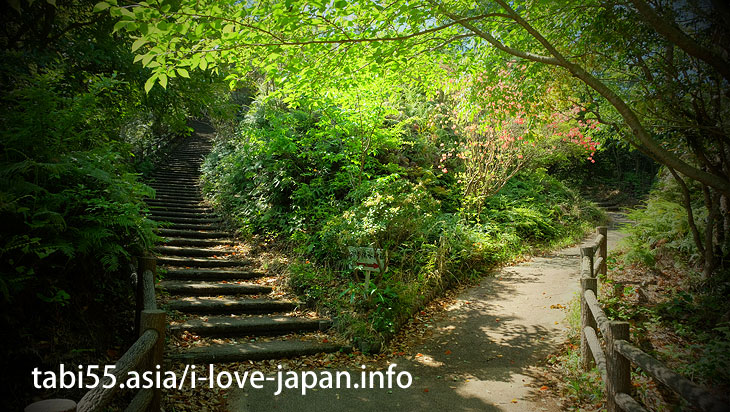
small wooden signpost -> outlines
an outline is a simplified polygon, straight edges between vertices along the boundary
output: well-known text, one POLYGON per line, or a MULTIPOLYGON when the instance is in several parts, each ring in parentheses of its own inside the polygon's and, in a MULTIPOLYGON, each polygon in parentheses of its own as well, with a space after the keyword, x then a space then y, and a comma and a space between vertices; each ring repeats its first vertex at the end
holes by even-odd
POLYGON ((369 287, 371 273, 376 272, 381 275, 388 268, 384 266, 386 261, 385 255, 382 249, 378 249, 371 247, 357 247, 349 246, 348 250, 350 254, 351 267, 355 269, 364 271, 365 275, 365 288, 369 287))

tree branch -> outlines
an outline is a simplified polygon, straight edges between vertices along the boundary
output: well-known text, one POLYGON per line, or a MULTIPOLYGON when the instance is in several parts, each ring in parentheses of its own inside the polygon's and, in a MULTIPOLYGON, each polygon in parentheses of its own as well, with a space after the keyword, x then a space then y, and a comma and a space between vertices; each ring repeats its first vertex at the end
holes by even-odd
POLYGON ((696 225, 691 204, 691 199, 689 190, 683 179, 678 175, 674 169, 668 167, 668 169, 680 187, 683 197, 683 204, 687 212, 688 223, 696 246, 701 256, 704 256, 705 249, 701 239, 699 231, 696 225))
POLYGON ((660 163, 672 168, 689 177, 721 191, 726 194, 730 194, 730 181, 724 178, 699 169, 688 164, 656 142, 645 128, 632 108, 608 86, 586 71, 583 67, 568 60, 546 39, 507 4, 502 0, 494 0, 529 33, 551 53, 557 61, 556 65, 566 68, 569 72, 599 93, 613 105, 637 138, 650 154, 650 156, 660 163))
POLYGON ((706 62, 718 71, 725 79, 730 80, 730 62, 725 59, 720 55, 705 47, 700 44, 673 24, 667 21, 655 12, 653 8, 643 0, 630 0, 637 10, 656 31, 688 54, 706 62))

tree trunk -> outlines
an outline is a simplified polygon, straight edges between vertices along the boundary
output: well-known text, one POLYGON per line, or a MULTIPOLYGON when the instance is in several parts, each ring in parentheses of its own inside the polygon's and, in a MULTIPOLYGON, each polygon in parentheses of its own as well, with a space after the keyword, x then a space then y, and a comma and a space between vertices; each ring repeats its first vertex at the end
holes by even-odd
POLYGON ((703 190, 705 201, 705 205, 708 211, 708 214, 705 231, 705 246, 703 276, 704 281, 711 279, 716 266, 716 261, 715 257, 716 249, 714 243, 715 239, 714 235, 715 223, 719 214, 720 193, 715 193, 707 186, 703 185, 703 190))

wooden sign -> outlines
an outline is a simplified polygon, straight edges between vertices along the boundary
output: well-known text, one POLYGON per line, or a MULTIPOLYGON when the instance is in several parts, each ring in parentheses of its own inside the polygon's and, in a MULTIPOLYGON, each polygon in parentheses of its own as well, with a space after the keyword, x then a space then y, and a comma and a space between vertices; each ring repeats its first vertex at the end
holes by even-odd
POLYGON ((354 247, 350 246, 348 249, 350 256, 351 264, 354 268, 369 272, 380 272, 385 270, 385 268, 381 266, 385 265, 383 250, 370 247, 354 247))

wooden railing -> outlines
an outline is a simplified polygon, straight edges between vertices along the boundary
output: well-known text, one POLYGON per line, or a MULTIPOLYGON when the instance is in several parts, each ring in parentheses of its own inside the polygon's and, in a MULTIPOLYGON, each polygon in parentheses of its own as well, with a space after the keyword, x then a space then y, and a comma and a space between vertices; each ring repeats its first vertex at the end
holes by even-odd
MULTIPOLYGON (((105 410, 120 388, 120 383, 126 382, 131 371, 143 372, 156 370, 156 366, 162 364, 165 336, 166 318, 165 311, 157 309, 154 288, 154 279, 156 271, 156 262, 154 258, 145 257, 139 259, 139 266, 137 270, 137 313, 139 338, 115 364, 113 370, 109 372, 113 377, 104 375, 96 387, 87 392, 77 404, 74 400, 62 399, 51 399, 34 403, 25 408, 25 412, 93 412, 105 410), (111 385, 112 379, 116 384, 111 385)), ((139 390, 125 411, 133 412, 142 411, 158 412, 160 408, 161 392, 160 388, 153 388, 139 390)), ((105 373, 102 365, 99 375, 105 373)))
POLYGON ((705 412, 719 412, 728 410, 727 404, 706 390, 673 371, 629 342, 629 323, 621 321, 610 321, 602 309, 597 299, 597 274, 606 274, 607 238, 607 227, 597 227, 597 236, 591 244, 581 248, 581 358, 583 369, 588 370, 595 364, 604 382, 607 401, 607 411, 612 412, 616 411, 637 412, 646 410, 640 403, 631 397, 631 364, 633 363, 655 379, 665 385, 698 409, 705 412), (598 332, 603 336, 604 345, 602 347, 598 332))

